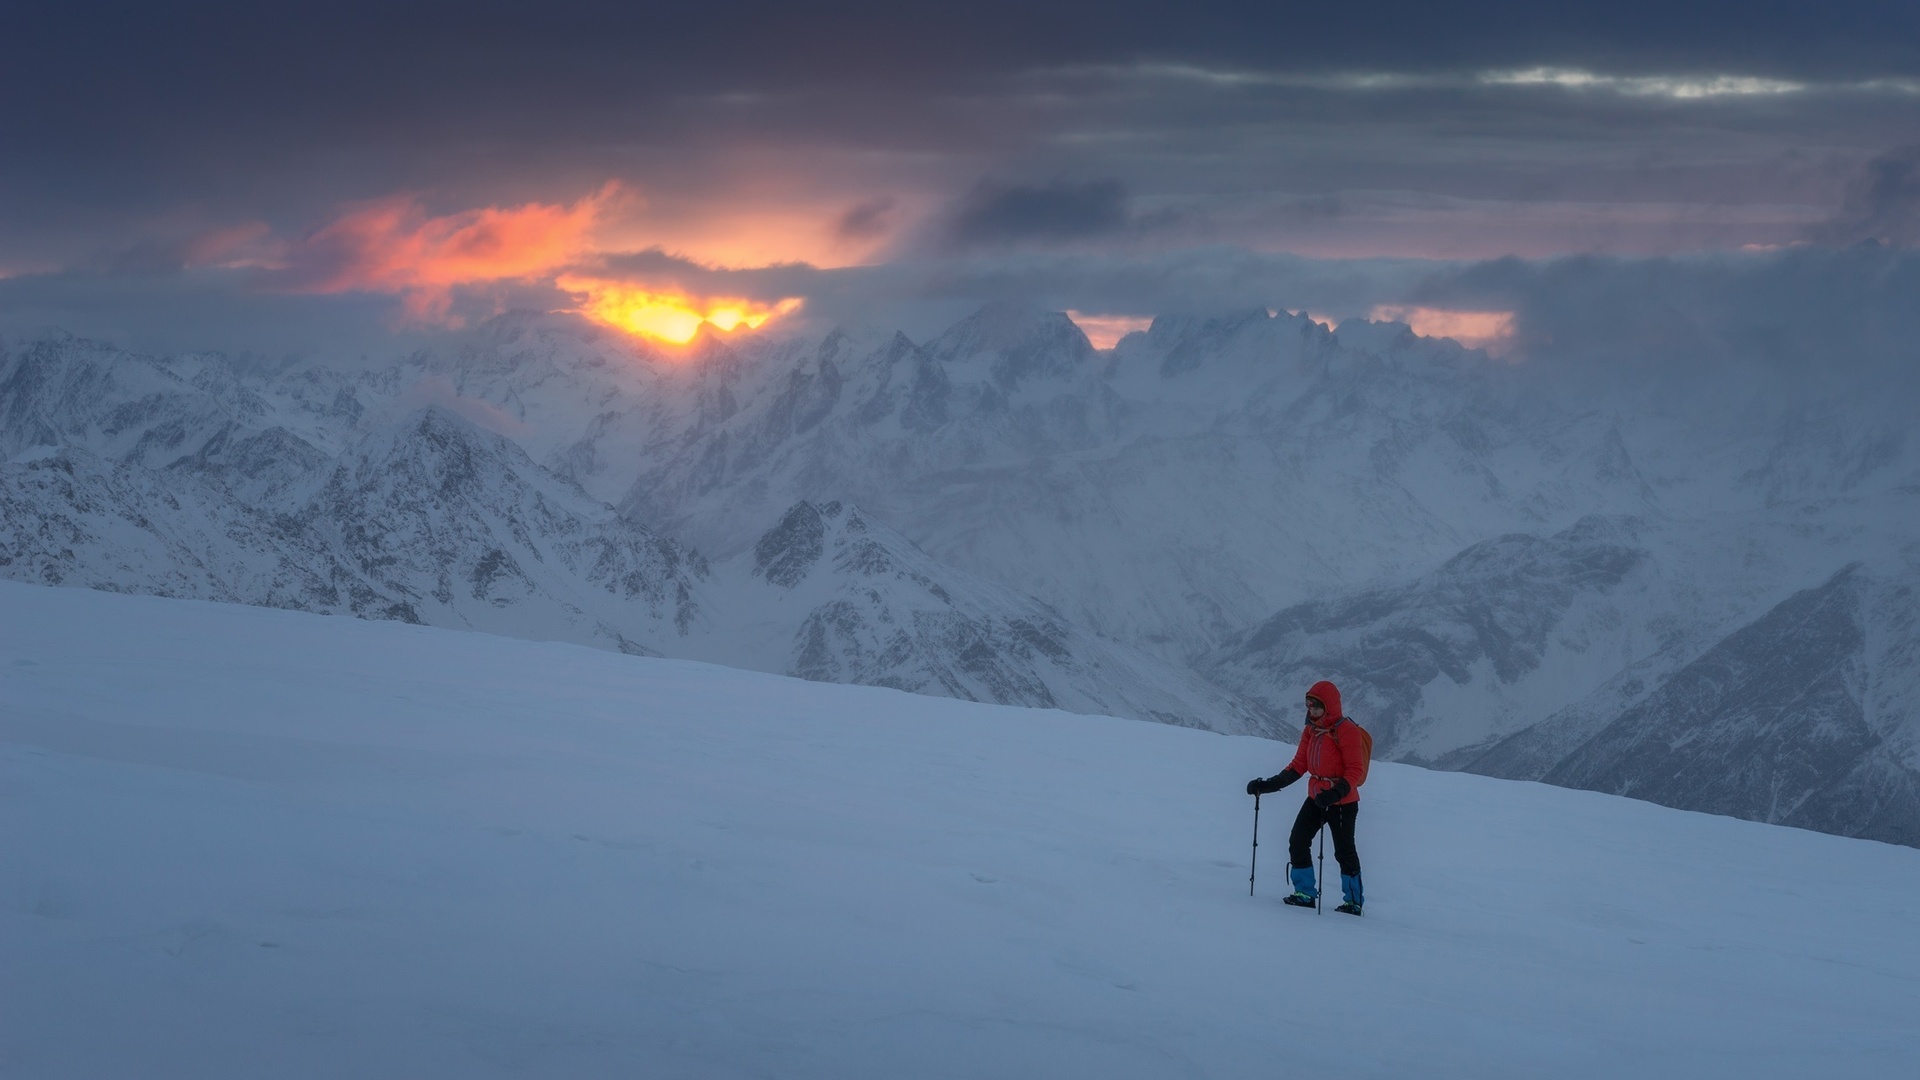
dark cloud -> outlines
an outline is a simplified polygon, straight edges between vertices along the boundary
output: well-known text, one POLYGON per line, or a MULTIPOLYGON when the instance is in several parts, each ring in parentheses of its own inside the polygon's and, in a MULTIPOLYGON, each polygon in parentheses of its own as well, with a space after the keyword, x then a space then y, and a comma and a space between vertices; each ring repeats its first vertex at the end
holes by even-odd
POLYGON ((1655 408, 1667 387, 1687 401, 1721 400, 1715 411, 1695 418, 1706 425, 1755 395, 1790 399, 1797 396, 1854 398, 1860 407, 1912 416, 1920 412, 1920 303, 1920 253, 1870 246, 1837 249, 1806 247, 1764 254, 1642 259, 1579 257, 1541 261, 1510 259, 1437 270, 1405 293, 1409 302, 1465 309, 1515 311, 1521 356, 1538 368, 1610 384, 1643 386, 1655 408))
POLYGON ((746 91, 841 85, 900 87, 946 85, 974 75, 1062 65, 1163 61, 1296 71, 1436 71, 1519 64, 1596 65, 1628 72, 1736 70, 1745 74, 1860 78, 1920 72, 1920 16, 1903 0, 1835 0, 1817 7, 1792 0, 1574 0, 1549 6, 1523 0, 1437 5, 1421 0, 1363 0, 1337 5, 1280 5, 1252 0, 1195 4, 1169 0, 979 0, 967 5, 908 5, 886 0, 714 0, 702 5, 635 4, 621 0, 553 0, 533 8, 516 0, 340 0, 324 5, 261 5, 238 0, 183 0, 165 5, 74 1, 11 12, 10 37, 36 45, 9 58, 21 84, 32 74, 60 72, 59 95, 96 104, 156 73, 144 100, 121 100, 121 106, 144 109, 168 100, 217 101, 244 79, 269 98, 330 94, 353 106, 380 102, 404 87, 413 101, 438 84, 441 104, 475 98, 491 106, 550 79, 561 96, 587 89, 616 94, 637 87, 746 91))
POLYGON ((955 247, 1017 244, 1028 241, 1073 241, 1112 236, 1126 231, 1132 224, 1127 188, 1115 179, 1075 182, 1060 180, 1038 185, 1008 184, 989 180, 978 183, 956 206, 946 226, 945 239, 955 247))
POLYGON ((697 5, 561 0, 535 7, 507 0, 344 0, 317 6, 209 0, 146 4, 75 1, 10 9, 0 103, 0 264, 125 243, 119 234, 190 204, 298 229, 344 201, 425 189, 476 202, 561 197, 613 177, 698 192, 713 180, 683 163, 740 143, 871 151, 891 167, 916 154, 947 182, 980 175, 1117 177, 1141 199, 1167 190, 1166 173, 1192 169, 1224 188, 1311 195, 1358 187, 1440 191, 1467 196, 1630 184, 1662 167, 1649 157, 1692 136, 1724 170, 1688 174, 1704 190, 1727 190, 1734 177, 1779 197, 1753 146, 1715 142, 1745 132, 1776 148, 1810 140, 1852 154, 1913 120, 1912 105, 1761 100, 1713 105, 1705 141, 1697 108, 1681 120, 1660 102, 1606 102, 1607 95, 1552 89, 1491 93, 1471 82, 1393 89, 1294 76, 1468 74, 1488 68, 1575 67, 1625 74, 1736 75, 1851 82, 1920 77, 1920 8, 1903 0, 1727 0, 1448 4, 1394 0, 1306 6, 1251 0, 1197 5, 1172 1, 932 4, 845 0, 806 4, 727 0, 697 5), (1614 141, 1636 124, 1674 128, 1662 138, 1614 141), (1130 74, 1188 71, 1184 84, 1130 74), (1503 168, 1517 154, 1543 167, 1503 168))
POLYGON ((845 211, 835 223, 834 232, 837 237, 848 240, 864 240, 883 237, 893 231, 898 201, 890 197, 877 197, 859 202, 845 211))
POLYGON ((1920 144, 1902 147, 1873 159, 1849 187, 1839 213, 1810 232, 1813 240, 1827 244, 1850 244, 1868 241, 1905 246, 1920 246, 1920 144))
POLYGON ((796 296, 807 297, 818 291, 819 283, 840 272, 820 269, 807 264, 784 264, 738 269, 718 268, 655 248, 648 250, 604 256, 580 270, 585 273, 599 274, 654 288, 676 288, 699 295, 724 295, 769 302, 796 296))
MULTIPOLYGON (((665 217, 771 191, 792 233, 865 257, 882 237, 893 243, 888 266, 833 270, 790 264, 730 272, 653 250, 606 258, 602 271, 761 300, 805 296, 810 319, 888 322, 929 333, 988 299, 1138 315, 1263 305, 1347 317, 1390 302, 1515 309, 1539 361, 1669 367, 1706 358, 1803 370, 1827 349, 1894 364, 1914 281, 1904 253, 1828 251, 1723 259, 1582 258, 1475 262, 1492 254, 1665 253, 1808 241, 1841 248, 1867 238, 1915 246, 1918 157, 1910 144, 1920 119, 1920 5, 1907 0, 1586 0, 1462 5, 1400 0, 1329 4, 1113 2, 914 4, 860 0, 646 5, 625 0, 342 0, 318 6, 219 0, 108 4, 79 1, 9 9, 0 79, 0 275, 53 267, 90 271, 0 278, 0 320, 121 332, 180 347, 298 347, 342 337, 360 346, 394 327, 394 296, 265 296, 249 272, 191 268, 271 264, 269 241, 293 245, 318 266, 327 227, 355 201, 417 196, 426 215, 578 199, 617 178, 665 217), (1273 253, 1429 255, 1432 259, 1307 259, 1273 253), (1595 83, 1555 77, 1550 68, 1599 73, 1595 83)), ((515 278, 515 303, 564 306, 549 284, 515 278)), ((699 249, 636 225, 621 243, 699 249)), ((481 314, 504 302, 498 289, 479 302, 457 286, 450 299, 481 314)))

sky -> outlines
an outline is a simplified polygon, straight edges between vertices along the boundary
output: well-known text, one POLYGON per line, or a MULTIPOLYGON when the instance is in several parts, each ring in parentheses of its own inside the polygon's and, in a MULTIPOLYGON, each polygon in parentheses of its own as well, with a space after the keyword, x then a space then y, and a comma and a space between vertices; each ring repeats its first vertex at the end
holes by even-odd
MULTIPOLYGON (((569 310, 644 333, 681 336, 692 327, 873 321, 927 333, 983 301, 1014 298, 1073 312, 1089 327, 1125 328, 1162 313, 1250 305, 1343 317, 1384 313, 1445 330, 1528 342, 1540 293, 1610 275, 1684 277, 1679 296, 1734 278, 1769 296, 1832 254, 1877 244, 1880 273, 1911 283, 1907 252, 1920 240, 1920 5, 1894 0, 1514 3, 882 3, 346 2, 308 8, 187 0, 167 5, 68 3, 9 13, 10 59, 0 74, 0 329, 66 328, 155 347, 293 350, 333 337, 374 351, 514 308, 569 310)), ((1560 309, 1600 299, 1555 292, 1560 309)))

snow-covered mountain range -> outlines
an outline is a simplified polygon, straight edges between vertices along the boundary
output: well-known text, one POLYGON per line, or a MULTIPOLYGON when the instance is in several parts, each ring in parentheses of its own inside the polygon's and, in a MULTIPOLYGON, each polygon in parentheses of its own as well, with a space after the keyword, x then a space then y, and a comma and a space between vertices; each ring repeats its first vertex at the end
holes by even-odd
POLYGON ((1907 599, 1920 576, 1920 450, 1900 409, 1862 415, 1840 399, 1772 405, 1760 393, 1702 399, 1509 364, 1390 324, 1327 325, 1263 311, 1164 319, 1100 352, 1061 314, 996 304, 922 344, 887 330, 844 328, 817 339, 705 336, 683 351, 649 346, 563 316, 505 315, 436 350, 360 370, 243 364, 216 356, 144 357, 73 338, 16 343, 0 363, 0 574, 19 579, 403 619, 1013 704, 1043 705, 1286 736, 1303 685, 1333 676, 1388 758, 1635 794, 1669 804, 1920 843, 1915 750, 1920 678, 1907 599), (1802 608, 1826 613, 1828 631, 1796 629, 1802 608))
POLYGON ((0 389, 10 463, 0 470, 0 574, 23 580, 395 619, 538 639, 575 641, 637 654, 709 658, 752 669, 987 701, 1127 716, 1242 733, 1278 733, 1275 716, 1185 669, 1074 626, 1044 603, 936 562, 904 538, 844 504, 796 503, 749 549, 717 563, 598 502, 498 431, 526 431, 499 413, 455 394, 443 375, 387 372, 336 385, 333 373, 305 371, 253 388, 220 358, 150 359, 78 342, 56 342, 11 356, 0 389))

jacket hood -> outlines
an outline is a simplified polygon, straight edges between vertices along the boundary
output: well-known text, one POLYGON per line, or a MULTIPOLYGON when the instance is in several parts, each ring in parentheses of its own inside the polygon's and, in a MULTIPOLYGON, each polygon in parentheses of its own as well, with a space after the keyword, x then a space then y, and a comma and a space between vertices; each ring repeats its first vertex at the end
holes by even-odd
POLYGON ((1315 683, 1306 694, 1319 700, 1327 708, 1319 726, 1328 727, 1343 716, 1340 692, 1335 684, 1324 680, 1315 683))

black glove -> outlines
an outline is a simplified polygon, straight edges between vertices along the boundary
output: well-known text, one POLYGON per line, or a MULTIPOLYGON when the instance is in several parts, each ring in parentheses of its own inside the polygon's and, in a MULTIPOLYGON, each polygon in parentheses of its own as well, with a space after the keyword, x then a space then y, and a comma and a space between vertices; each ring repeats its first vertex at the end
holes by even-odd
POLYGON ((1351 788, 1348 782, 1343 778, 1338 778, 1325 790, 1313 796, 1313 802, 1324 811, 1336 804, 1350 792, 1351 788))
POLYGON ((1300 774, 1290 768, 1271 777, 1250 781, 1247 786, 1247 793, 1254 795, 1260 795, 1274 792, 1282 789, 1299 779, 1300 774))

